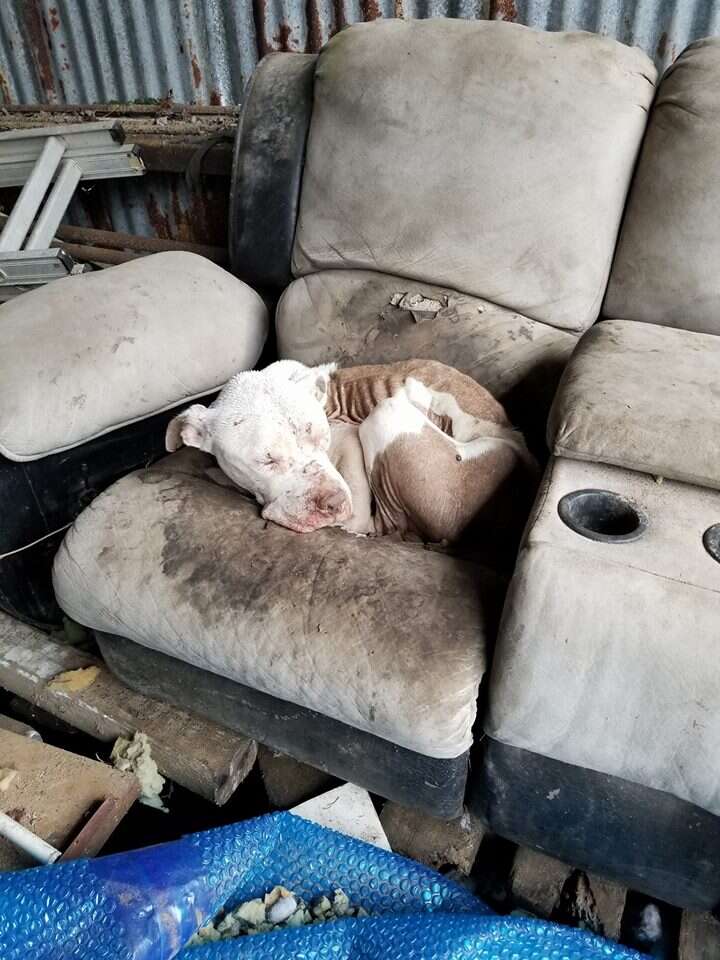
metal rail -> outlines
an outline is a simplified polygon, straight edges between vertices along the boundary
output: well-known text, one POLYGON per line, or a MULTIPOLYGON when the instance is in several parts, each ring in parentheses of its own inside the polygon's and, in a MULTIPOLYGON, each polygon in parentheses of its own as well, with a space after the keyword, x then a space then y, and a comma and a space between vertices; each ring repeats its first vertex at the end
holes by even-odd
POLYGON ((143 175, 144 167, 134 145, 124 143, 124 132, 119 121, 113 119, 94 123, 61 125, 46 128, 16 130, 0 133, 0 187, 22 185, 22 190, 0 235, 0 289, 28 285, 37 285, 76 271, 76 264, 68 252, 49 248, 79 182, 85 179, 102 179, 143 175))

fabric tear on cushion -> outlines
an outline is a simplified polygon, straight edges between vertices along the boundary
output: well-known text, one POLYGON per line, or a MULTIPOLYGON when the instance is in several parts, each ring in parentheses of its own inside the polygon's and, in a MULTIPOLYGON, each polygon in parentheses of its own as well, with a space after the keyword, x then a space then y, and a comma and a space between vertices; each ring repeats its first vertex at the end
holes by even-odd
POLYGON ((455 290, 370 271, 335 270, 312 274, 294 281, 286 290, 278 306, 276 322, 279 355, 313 365, 337 360, 343 366, 372 363, 386 363, 414 358, 439 360, 460 370, 489 390, 506 408, 515 425, 543 440, 547 417, 561 373, 577 342, 577 337, 475 297, 459 294, 455 290), (441 305, 433 317, 431 308, 421 320, 414 314, 420 301, 441 305))

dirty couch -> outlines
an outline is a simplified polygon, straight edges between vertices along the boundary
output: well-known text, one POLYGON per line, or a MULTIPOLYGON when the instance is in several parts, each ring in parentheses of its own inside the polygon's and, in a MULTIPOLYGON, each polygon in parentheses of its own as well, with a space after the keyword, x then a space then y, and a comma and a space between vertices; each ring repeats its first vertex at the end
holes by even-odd
POLYGON ((705 910, 720 903, 720 596, 720 275, 718 271, 720 183, 717 160, 720 143, 720 39, 694 43, 674 62, 659 86, 630 195, 603 311, 606 318, 583 335, 565 371, 548 422, 548 443, 552 454, 516 566, 493 662, 479 776, 472 789, 478 810, 504 835, 551 850, 574 864, 597 869, 673 903, 705 910))
POLYGON ((14 299, 0 307, 0 551, 0 610, 48 629, 63 623, 51 585, 51 563, 68 525, 100 492, 120 477, 156 459, 164 450, 165 427, 180 405, 214 394, 239 367, 256 364, 268 334, 268 312, 259 296, 235 277, 204 258, 186 253, 164 253, 111 269, 59 280, 14 299))
MULTIPOLYGON (((288 282, 275 314, 278 354, 312 364, 336 359, 345 364, 428 356, 455 365, 493 391, 538 448, 559 377, 580 336, 598 318, 633 170, 654 92, 655 69, 642 52, 594 35, 542 33, 502 23, 433 20, 360 24, 338 34, 317 57, 275 54, 261 63, 247 95, 236 144, 231 250, 236 272, 257 288, 288 282)), ((55 588, 66 613, 95 629, 109 665, 131 685, 190 707, 385 796, 449 818, 462 810, 481 685, 486 672, 516 546, 513 530, 476 531, 478 552, 449 553, 391 539, 358 540, 333 529, 302 536, 262 522, 255 504, 208 480, 204 455, 184 450, 147 470, 128 475, 99 496, 68 533, 55 561, 55 588)), ((530 506, 517 497, 514 520, 522 523, 530 506)))
POLYGON ((713 227, 702 198, 718 123, 698 92, 713 69, 716 46, 692 47, 666 79, 646 133, 657 78, 651 62, 638 50, 589 34, 540 33, 506 23, 430 20, 376 22, 343 30, 315 57, 279 53, 263 60, 248 91, 236 144, 231 244, 235 272, 255 287, 286 285, 276 315, 278 353, 305 362, 380 362, 415 356, 450 362, 495 392, 538 451, 558 382, 572 354, 550 421, 551 459, 512 581, 493 665, 485 727, 475 722, 510 570, 502 530, 482 539, 482 560, 386 539, 364 542, 329 529, 305 537, 262 523, 254 503, 207 480, 205 456, 185 450, 113 484, 78 518, 57 555, 54 574, 58 600, 67 613, 96 630, 108 664, 131 685, 190 707, 371 790, 442 816, 457 816, 466 797, 468 760, 475 740, 469 799, 496 830, 678 902, 706 905, 719 891, 704 882, 718 866, 712 779, 712 699, 700 682, 709 666, 715 568, 680 553, 681 516, 712 528, 717 473, 701 452, 713 437, 713 227), (578 535, 556 512, 561 496, 584 488, 615 493, 616 513, 601 499, 565 503, 566 521, 588 523, 587 508, 606 515, 611 543, 578 535), (697 644, 685 659, 660 584, 677 591, 686 612, 681 619, 697 644), (704 720, 668 695, 674 676, 711 711, 704 720), (662 854, 663 831, 680 823, 674 801, 693 805, 668 854, 662 854), (704 407, 696 418, 685 388, 694 375, 704 407), (633 511, 647 519, 647 539, 634 538, 633 511), (654 443, 642 411, 664 418, 654 443), (677 749, 701 746, 688 773, 677 749), (679 729, 695 719, 711 732, 679 729), (603 548, 627 551, 608 563, 603 548), (620 792, 602 792, 611 777, 620 792))

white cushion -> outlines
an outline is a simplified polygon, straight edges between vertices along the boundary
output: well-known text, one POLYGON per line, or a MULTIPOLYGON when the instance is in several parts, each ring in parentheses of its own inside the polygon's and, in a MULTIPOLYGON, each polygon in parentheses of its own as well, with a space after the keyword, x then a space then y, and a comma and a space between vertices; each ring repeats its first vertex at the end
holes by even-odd
POLYGON ((485 669, 486 643, 494 633, 501 592, 500 582, 477 565, 387 537, 366 539, 330 529, 299 535, 261 519, 256 503, 205 478, 204 469, 213 458, 185 449, 147 470, 127 476, 99 496, 68 533, 55 559, 54 584, 60 606, 73 618, 87 626, 124 637, 279 698, 316 711, 427 756, 444 759, 459 757, 471 745, 478 690, 485 669))
POLYGON ((210 261, 191 253, 169 252, 145 257, 107 270, 58 280, 0 306, 0 453, 11 460, 28 461, 77 446, 90 439, 218 389, 237 371, 255 365, 267 335, 268 319, 264 303, 252 289, 210 261))
POLYGON ((677 327, 720 335, 720 175, 717 167, 720 148, 720 38, 714 37, 693 43, 668 70, 659 87, 632 187, 603 311, 605 315, 677 327))
POLYGON ((717 654, 720 613, 720 565, 704 550, 703 531, 720 521, 720 493, 669 481, 657 485, 653 478, 614 467, 556 459, 551 462, 509 592, 493 662, 486 732, 499 741, 557 760, 669 792, 720 816, 720 659, 717 654), (589 488, 607 489, 631 500, 645 513, 649 526, 638 540, 621 543, 594 542, 572 531, 558 516, 558 500, 569 492, 589 488))
POLYGON ((548 428, 549 446, 559 455, 576 459, 599 461, 686 482, 720 489, 720 337, 636 322, 612 320, 599 323, 582 337, 564 374, 551 412, 548 428))
POLYGON ((590 33, 538 32, 516 24, 451 19, 395 20, 355 25, 337 34, 319 55, 293 262, 295 275, 340 268, 370 269, 450 286, 559 327, 579 331, 591 323, 599 312, 627 191, 654 90, 655 68, 642 51, 590 33))

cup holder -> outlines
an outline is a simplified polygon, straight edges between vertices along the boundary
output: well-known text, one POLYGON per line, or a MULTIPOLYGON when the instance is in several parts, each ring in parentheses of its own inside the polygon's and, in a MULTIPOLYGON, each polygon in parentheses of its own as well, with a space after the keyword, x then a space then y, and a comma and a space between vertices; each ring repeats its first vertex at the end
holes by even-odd
POLYGON ((716 562, 720 563, 720 523, 716 523, 708 528, 703 535, 703 544, 707 552, 716 562))
POLYGON ((647 526, 647 519, 628 499, 608 490, 596 489, 586 489, 571 492, 560 499, 558 506, 558 513, 563 522, 576 533, 591 540, 608 543, 623 543, 637 540, 644 532, 647 526))

